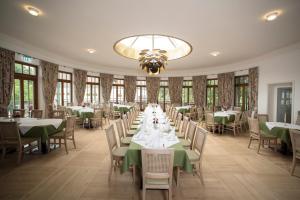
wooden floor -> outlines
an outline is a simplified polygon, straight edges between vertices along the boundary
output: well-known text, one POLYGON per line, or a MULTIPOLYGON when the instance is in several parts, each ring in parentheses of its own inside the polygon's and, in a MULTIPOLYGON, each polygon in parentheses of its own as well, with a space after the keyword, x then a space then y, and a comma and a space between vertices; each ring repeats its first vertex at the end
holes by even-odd
MULTIPOLYGON (((9 154, 4 161, 0 161, 0 199, 87 199, 141 199, 141 193, 138 183, 133 184, 130 172, 121 175, 117 171, 113 176, 111 184, 107 182, 109 154, 104 131, 100 130, 87 130, 79 129, 76 133, 77 150, 73 149, 71 142, 69 154, 65 153, 64 147, 55 150, 46 155, 26 155, 21 166, 15 166, 16 154, 9 154)), ((256 154, 257 142, 253 143, 251 149, 247 149, 248 135, 244 133, 234 138, 231 134, 218 135, 209 134, 204 152, 203 169, 205 187, 197 177, 190 174, 182 174, 179 188, 173 184, 173 198, 178 200, 187 199, 265 199, 300 199, 300 165, 296 169, 294 178, 288 174, 291 161, 291 157, 275 153, 270 149, 262 149, 260 154, 256 154)), ((155 200, 166 199, 166 193, 162 191, 147 191, 147 200, 155 200)))

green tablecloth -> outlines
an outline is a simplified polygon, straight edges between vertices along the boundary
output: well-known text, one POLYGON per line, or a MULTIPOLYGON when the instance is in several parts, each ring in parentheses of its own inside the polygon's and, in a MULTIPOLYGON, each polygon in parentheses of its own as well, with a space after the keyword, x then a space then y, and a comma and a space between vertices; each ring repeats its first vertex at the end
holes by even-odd
POLYGON ((225 116, 215 116, 214 119, 215 122, 221 124, 225 125, 229 123, 234 121, 235 119, 235 115, 230 115, 229 118, 225 116))
POLYGON ((84 119, 88 118, 89 119, 93 117, 94 116, 94 112, 80 112, 77 110, 72 112, 74 113, 73 114, 77 115, 76 116, 81 118, 84 119))
POLYGON ((260 130, 264 131, 266 133, 270 133, 268 134, 274 135, 281 139, 282 142, 286 143, 289 148, 290 148, 292 144, 291 143, 290 135, 289 133, 289 129, 280 127, 275 127, 270 130, 268 128, 265 122, 261 122, 263 123, 260 123, 260 130))
POLYGON ((183 114, 184 116, 185 113, 189 113, 190 112, 190 108, 181 108, 177 110, 179 111, 178 112, 183 114))
POLYGON ((119 107, 115 106, 114 109, 115 111, 119 111, 119 112, 124 114, 130 111, 132 107, 128 108, 129 107, 119 107))
POLYGON ((22 136, 22 137, 26 137, 35 138, 41 137, 41 141, 42 143, 46 143, 47 140, 49 135, 52 135, 63 130, 64 126, 65 128, 66 121, 63 121, 60 126, 56 129, 53 125, 41 126, 37 126, 33 127, 23 135, 22 136))
MULTIPOLYGON (((140 145, 133 142, 131 142, 128 150, 125 156, 122 168, 122 172, 124 172, 128 171, 128 170, 131 165, 135 165, 140 168, 142 167, 141 150, 142 147, 140 145)), ((178 166, 182 168, 187 172, 191 173, 192 171, 192 166, 189 160, 185 151, 185 150, 181 144, 182 143, 178 143, 170 147, 170 148, 174 148, 175 152, 174 153, 174 168, 175 166, 177 167, 178 166)))

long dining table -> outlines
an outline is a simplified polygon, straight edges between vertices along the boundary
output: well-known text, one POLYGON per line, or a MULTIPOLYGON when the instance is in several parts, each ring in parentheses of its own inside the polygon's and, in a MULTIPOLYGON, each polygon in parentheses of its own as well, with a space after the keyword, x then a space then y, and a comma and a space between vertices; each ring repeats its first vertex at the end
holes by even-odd
POLYGON ((174 167, 180 167, 185 171, 191 173, 193 168, 184 148, 177 137, 175 133, 175 128, 171 127, 167 117, 159 105, 154 104, 150 104, 145 110, 138 129, 135 135, 133 136, 130 144, 124 159, 121 170, 125 172, 129 170, 130 166, 133 166, 141 169, 142 167, 141 148, 159 149, 170 148, 174 149, 174 167))

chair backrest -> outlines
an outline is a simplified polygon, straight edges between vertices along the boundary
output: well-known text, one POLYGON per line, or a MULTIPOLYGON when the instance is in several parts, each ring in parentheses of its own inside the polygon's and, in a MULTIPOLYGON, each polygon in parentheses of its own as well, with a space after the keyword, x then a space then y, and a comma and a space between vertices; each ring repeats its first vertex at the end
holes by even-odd
POLYGON ((177 116, 175 123, 175 126, 178 130, 180 127, 180 126, 182 119, 182 115, 183 117, 182 113, 178 113, 177 116))
POLYGON ((178 113, 176 109, 175 109, 172 116, 172 120, 175 122, 177 118, 178 113))
POLYGON ((35 110, 37 109, 31 111, 31 117, 34 118, 42 118, 43 112, 43 110, 35 110))
POLYGON ((185 139, 189 139, 187 140, 191 141, 191 145, 193 142, 194 136, 197 125, 197 123, 191 120, 190 120, 188 129, 187 134, 187 138, 185 139))
POLYGON ((119 137, 120 141, 123 137, 124 138, 125 135, 124 130, 123 128, 121 119, 117 119, 115 123, 116 123, 117 133, 119 137))
POLYGON ((66 115, 68 116, 72 116, 73 114, 73 112, 71 108, 66 108, 66 115))
POLYGON ((214 114, 211 112, 206 112, 205 115, 205 120, 207 124, 214 124, 214 114))
POLYGON ((260 130, 259 129, 259 123, 258 119, 253 118, 249 117, 248 118, 249 129, 250 133, 252 133, 258 135, 259 135, 260 130))
POLYGON ((53 111, 52 112, 52 118, 61 119, 65 119, 65 111, 63 110, 55 110, 53 111))
POLYGON ((241 107, 233 107, 233 110, 236 111, 241 111, 241 107))
POLYGON ((242 113, 238 112, 235 114, 235 118, 234 122, 236 123, 240 122, 241 118, 241 114, 242 113))
POLYGON ((66 125, 65 132, 66 136, 69 136, 74 134, 75 127, 76 123, 76 117, 72 116, 68 116, 70 117, 67 117, 66 121, 66 125))
POLYGON ((16 145, 20 146, 21 144, 21 139, 20 137, 18 125, 16 121, 11 121, 13 122, 0 122, 0 146, 3 145, 16 145))
POLYGON ((125 130, 126 131, 130 130, 129 129, 128 119, 126 114, 123 114, 122 117, 123 122, 125 130))
POLYGON ((290 129, 289 131, 292 144, 293 151, 293 155, 296 155, 296 150, 298 150, 299 152, 300 148, 300 130, 290 129))
POLYGON ((172 182, 173 170, 174 154, 174 150, 172 149, 142 149, 142 164, 143 180, 152 179, 166 179, 170 180, 168 182, 171 187, 172 182))
POLYGON ((113 150, 117 148, 118 146, 116 137, 115 132, 113 125, 112 123, 107 129, 105 129, 107 141, 108 143, 110 154, 111 158, 112 156, 112 154, 113 150))
POLYGON ((103 110, 101 109, 95 109, 94 112, 94 118, 97 118, 102 119, 103 117, 103 110))
POLYGON ((185 116, 184 115, 183 120, 181 131, 181 135, 182 133, 184 137, 185 135, 187 130, 189 119, 189 118, 185 116))
POLYGON ((195 135, 194 144, 192 148, 194 150, 198 153, 199 153, 200 157, 200 159, 202 158, 202 154, 203 150, 205 144, 208 131, 204 129, 201 127, 197 127, 196 132, 195 130, 195 135))
POLYGON ((15 118, 19 117, 24 118, 25 116, 25 110, 23 109, 13 109, 13 117, 15 118))
POLYGON ((298 111, 297 119, 296 120, 295 124, 300 125, 300 111, 298 111))
POLYGON ((257 116, 259 123, 266 122, 268 122, 269 121, 268 114, 258 114, 257 116))

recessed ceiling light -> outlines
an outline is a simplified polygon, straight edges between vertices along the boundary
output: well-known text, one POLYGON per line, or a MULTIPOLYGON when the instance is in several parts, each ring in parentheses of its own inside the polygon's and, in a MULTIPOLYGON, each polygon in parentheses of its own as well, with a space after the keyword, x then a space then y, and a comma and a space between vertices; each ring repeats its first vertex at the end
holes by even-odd
POLYGON ((283 12, 280 10, 274 10, 276 11, 272 11, 267 13, 263 16, 264 20, 268 21, 272 21, 276 19, 277 19, 277 17, 283 12))
POLYGON ((214 51, 209 54, 215 57, 220 55, 220 52, 218 51, 214 51))
POLYGON ((94 49, 87 49, 86 51, 91 54, 95 53, 97 51, 94 49))
POLYGON ((25 6, 25 8, 29 13, 30 14, 34 16, 39 16, 41 13, 42 12, 38 9, 32 6, 25 6))

